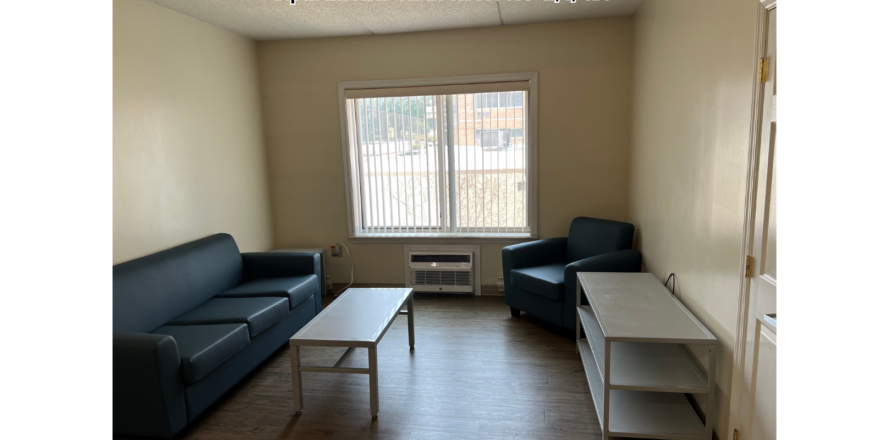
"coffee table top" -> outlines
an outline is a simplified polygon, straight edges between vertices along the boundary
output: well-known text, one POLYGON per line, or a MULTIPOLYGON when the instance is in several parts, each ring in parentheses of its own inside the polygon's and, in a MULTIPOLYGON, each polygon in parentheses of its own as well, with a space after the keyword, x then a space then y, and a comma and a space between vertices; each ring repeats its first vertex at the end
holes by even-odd
POLYGON ((403 305, 412 295, 412 288, 350 288, 289 339, 291 345, 309 346, 375 347, 387 329, 397 316, 403 305))

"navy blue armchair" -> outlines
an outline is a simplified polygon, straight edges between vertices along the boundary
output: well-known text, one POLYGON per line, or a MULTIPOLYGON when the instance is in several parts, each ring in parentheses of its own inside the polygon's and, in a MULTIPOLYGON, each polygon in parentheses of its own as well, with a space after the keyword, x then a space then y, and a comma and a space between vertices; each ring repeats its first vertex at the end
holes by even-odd
POLYGON ((641 254, 632 248, 634 226, 628 223, 584 217, 578 217, 572 221, 568 237, 546 239, 514 245, 503 248, 502 257, 506 304, 510 306, 512 315, 518 318, 521 310, 555 325, 574 331, 575 327, 576 272, 641 272, 641 254))

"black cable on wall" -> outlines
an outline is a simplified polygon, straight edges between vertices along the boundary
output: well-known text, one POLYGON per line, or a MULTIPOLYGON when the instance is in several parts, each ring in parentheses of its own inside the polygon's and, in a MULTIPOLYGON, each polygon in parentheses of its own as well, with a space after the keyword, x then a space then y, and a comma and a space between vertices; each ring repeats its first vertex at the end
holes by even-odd
POLYGON ((670 279, 672 280, 672 287, 671 292, 674 297, 675 295, 675 286, 676 280, 675 275, 674 273, 670 273, 670 274, 666 281, 664 285, 665 287, 669 287, 668 286, 670 279))

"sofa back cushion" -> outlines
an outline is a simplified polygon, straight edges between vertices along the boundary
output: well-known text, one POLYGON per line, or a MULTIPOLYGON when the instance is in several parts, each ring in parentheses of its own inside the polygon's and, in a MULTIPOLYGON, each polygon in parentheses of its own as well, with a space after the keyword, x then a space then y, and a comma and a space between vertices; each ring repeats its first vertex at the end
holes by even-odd
POLYGON ((634 226, 629 223, 607 220, 585 217, 578 217, 572 221, 567 242, 565 260, 566 264, 583 259, 606 253, 627 249, 631 249, 634 235, 634 226))
POLYGON ((218 234, 113 266, 113 332, 149 332, 163 325, 171 319, 200 305, 219 293, 241 284, 245 277, 244 267, 239 250, 233 238, 228 234, 218 234))

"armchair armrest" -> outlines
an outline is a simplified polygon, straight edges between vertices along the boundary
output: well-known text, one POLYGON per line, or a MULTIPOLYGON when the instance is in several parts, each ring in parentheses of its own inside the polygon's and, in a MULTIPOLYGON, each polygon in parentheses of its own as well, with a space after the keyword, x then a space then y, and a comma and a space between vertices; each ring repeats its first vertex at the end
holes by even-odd
POLYGON ((564 273, 565 290, 563 323, 565 327, 573 330, 575 325, 576 287, 577 272, 641 272, 641 253, 635 250, 627 249, 603 254, 576 261, 566 265, 564 273))
POLYGON ((577 272, 640 272, 641 268, 641 255, 637 250, 627 249, 603 254, 592 257, 576 261, 566 265, 565 271, 567 284, 569 274, 575 277, 577 272))
POLYGON ((507 246, 502 249, 502 260, 505 295, 505 301, 508 306, 515 307, 515 294, 510 283, 510 271, 514 269, 544 265, 564 260, 565 251, 568 238, 560 237, 533 241, 507 246))
POLYGON ((169 438, 184 427, 187 422, 184 398, 184 386, 179 374, 180 362, 177 343, 171 336, 140 333, 113 333, 113 431, 117 434, 122 434, 169 438))
POLYGON ((502 258, 505 269, 513 269, 543 265, 563 260, 564 258, 567 241, 567 237, 560 237, 533 241, 509 246, 502 249, 502 258))
POLYGON ((321 263, 320 254, 314 253, 286 252, 253 252, 241 254, 245 268, 251 278, 272 278, 314 274, 319 277, 319 283, 324 283, 321 279, 321 263))

